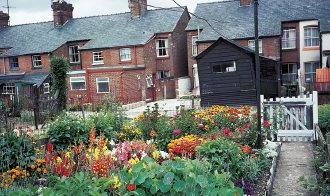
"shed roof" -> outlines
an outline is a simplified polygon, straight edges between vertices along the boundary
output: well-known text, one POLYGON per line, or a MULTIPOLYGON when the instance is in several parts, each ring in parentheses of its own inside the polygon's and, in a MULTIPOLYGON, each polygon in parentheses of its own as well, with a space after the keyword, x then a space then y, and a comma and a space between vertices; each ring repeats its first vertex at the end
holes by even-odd
POLYGON ((65 43, 70 41, 91 40, 81 49, 111 48, 109 47, 145 44, 154 34, 164 32, 172 32, 180 18, 184 12, 183 8, 175 7, 173 8, 159 9, 146 11, 142 17, 133 19, 132 20, 130 12, 110 15, 95 16, 80 18, 75 18, 69 21, 61 28, 55 28, 53 21, 12 26, 7 27, 0 30, 0 48, 11 47, 9 51, 10 56, 39 53, 50 53, 65 43))
MULTIPOLYGON (((207 20, 215 30, 212 29, 204 20, 193 17, 190 21, 186 29, 187 30, 197 30, 198 28, 203 29, 200 35, 199 41, 212 41, 216 40, 221 36, 225 37, 229 39, 234 39, 254 37, 254 6, 239 6, 239 1, 228 0, 230 1, 224 1, 198 4, 195 11, 195 14, 200 17, 207 20)), ((263 0, 259 2, 259 32, 260 36, 277 36, 281 35, 281 22, 288 21, 299 21, 316 19, 320 21, 320 32, 330 32, 330 0, 325 0, 263 0)))

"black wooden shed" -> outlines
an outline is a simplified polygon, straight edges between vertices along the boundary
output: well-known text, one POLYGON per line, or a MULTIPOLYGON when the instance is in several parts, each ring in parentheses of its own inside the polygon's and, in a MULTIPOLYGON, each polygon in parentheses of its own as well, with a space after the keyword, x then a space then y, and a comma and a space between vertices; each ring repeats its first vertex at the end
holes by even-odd
MULTIPOLYGON (((213 105, 226 105, 230 106, 249 105, 256 105, 257 96, 256 98, 255 61, 255 54, 253 50, 242 46, 234 41, 221 38, 219 38, 216 42, 196 57, 197 62, 200 87, 201 101, 201 105, 205 107, 213 105)), ((279 81, 277 80, 279 72, 279 64, 277 61, 264 57, 260 56, 261 84, 261 94, 268 98, 275 97, 278 95, 279 81)))

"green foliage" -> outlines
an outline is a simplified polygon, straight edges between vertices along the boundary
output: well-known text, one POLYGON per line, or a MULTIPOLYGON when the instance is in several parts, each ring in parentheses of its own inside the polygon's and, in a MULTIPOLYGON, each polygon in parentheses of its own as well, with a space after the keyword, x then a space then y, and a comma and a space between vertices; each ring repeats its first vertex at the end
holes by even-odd
MULTIPOLYGON (((118 125, 117 127, 116 125, 118 116, 116 114, 109 112, 102 112, 93 115, 89 117, 89 122, 91 123, 90 127, 94 127, 95 128, 97 132, 95 133, 98 135, 102 134, 107 138, 114 138, 116 131, 120 130, 120 128, 118 129, 118 125)), ((120 127, 121 127, 120 125, 119 126, 120 127)))
POLYGON ((58 106, 60 109, 64 109, 66 104, 66 95, 67 87, 66 82, 67 72, 69 71, 70 67, 67 61, 64 57, 59 57, 55 56, 51 58, 50 63, 50 74, 52 85, 52 90, 51 88, 53 95, 57 90, 59 91, 58 100, 58 106))
POLYGON ((88 142, 89 132, 91 128, 88 124, 88 122, 81 117, 75 115, 63 113, 54 121, 49 125, 48 133, 50 140, 55 146, 56 149, 65 149, 70 146, 72 145, 79 144, 82 140, 86 145, 88 142))
POLYGON ((79 196, 83 196, 87 195, 94 196, 108 195, 106 191, 111 186, 109 185, 113 182, 109 179, 105 178, 94 178, 90 179, 88 174, 84 173, 77 173, 72 177, 66 177, 58 178, 54 185, 50 187, 43 190, 43 195, 45 196, 56 195, 69 196, 74 195, 79 196))
POLYGON ((34 152, 35 145, 32 141, 32 139, 25 134, 24 133, 20 133, 20 137, 17 137, 16 133, 12 131, 6 131, 0 138, 0 173, 8 170, 13 168, 17 166, 25 167, 35 160, 35 150, 34 152))
POLYGON ((234 186, 233 182, 230 181, 230 175, 227 173, 222 173, 220 174, 211 172, 211 167, 210 163, 198 160, 183 160, 178 158, 174 160, 169 160, 165 161, 161 164, 156 163, 151 158, 147 158, 132 166, 132 173, 127 173, 127 168, 124 168, 121 172, 119 176, 120 181, 123 183, 119 190, 120 195, 124 195, 128 193, 126 188, 128 184, 134 184, 136 188, 134 191, 129 193, 141 195, 215 195, 243 195, 242 189, 234 186), (148 162, 147 166, 144 166, 144 161, 148 162))
POLYGON ((193 113, 194 110, 189 109, 187 110, 182 110, 181 109, 180 114, 177 115, 175 119, 175 128, 181 130, 182 134, 196 134, 198 129, 197 130, 197 126, 195 123, 193 113))
POLYGON ((327 105, 320 105, 318 109, 319 110, 318 114, 319 112, 319 123, 320 127, 325 129, 328 132, 330 132, 330 104, 325 104, 327 105))

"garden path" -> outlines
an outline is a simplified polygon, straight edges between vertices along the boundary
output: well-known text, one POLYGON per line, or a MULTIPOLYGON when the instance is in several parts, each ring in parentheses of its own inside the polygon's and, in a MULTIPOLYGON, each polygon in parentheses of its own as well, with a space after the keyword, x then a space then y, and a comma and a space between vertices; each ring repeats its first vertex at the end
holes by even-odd
POLYGON ((272 194, 274 196, 315 196, 319 194, 313 192, 309 192, 304 189, 298 179, 301 175, 306 177, 315 175, 315 171, 311 165, 311 161, 313 157, 313 144, 306 142, 307 143, 299 142, 283 142, 278 162, 277 170, 275 176, 272 194))

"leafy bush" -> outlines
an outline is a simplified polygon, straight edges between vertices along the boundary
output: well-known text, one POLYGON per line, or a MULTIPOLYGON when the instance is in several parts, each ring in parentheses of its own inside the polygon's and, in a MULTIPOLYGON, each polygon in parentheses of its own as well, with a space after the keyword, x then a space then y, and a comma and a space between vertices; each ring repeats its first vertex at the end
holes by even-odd
POLYGON ((88 124, 87 121, 82 118, 81 117, 70 114, 62 113, 56 120, 51 123, 48 130, 48 134, 51 142, 54 144, 56 149, 64 149, 72 145, 79 144, 81 141, 87 145, 88 141, 89 132, 91 128, 88 124))
POLYGON ((89 120, 91 124, 90 126, 95 128, 96 130, 96 134, 99 135, 102 133, 107 138, 114 138, 116 132, 120 130, 119 128, 115 129, 116 125, 116 121, 117 119, 116 114, 109 112, 101 112, 89 117, 89 120))
POLYGON ((319 125, 328 132, 330 132, 330 104, 326 104, 328 105, 320 105, 319 108, 319 125))
POLYGON ((198 160, 183 160, 178 158, 174 160, 169 160, 165 161, 161 164, 156 163, 150 158, 145 158, 145 159, 133 165, 131 172, 127 174, 127 167, 122 170, 118 177, 122 184, 119 190, 120 195, 124 195, 129 190, 131 190, 133 194, 142 195, 221 195, 243 195, 242 189, 235 187, 233 182, 230 181, 230 175, 227 173, 211 173, 211 167, 210 163, 198 160))
POLYGON ((34 149, 35 147, 35 143, 33 143, 31 137, 30 137, 23 133, 22 132, 18 138, 17 134, 12 131, 6 131, 0 138, 0 172, 3 172, 8 170, 17 166, 25 167, 35 160, 35 153, 34 149))

